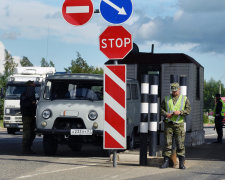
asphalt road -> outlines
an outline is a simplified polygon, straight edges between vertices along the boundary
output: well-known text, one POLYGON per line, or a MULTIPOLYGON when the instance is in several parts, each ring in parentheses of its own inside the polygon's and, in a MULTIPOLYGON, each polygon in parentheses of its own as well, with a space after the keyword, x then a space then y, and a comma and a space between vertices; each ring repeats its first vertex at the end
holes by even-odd
POLYGON ((216 144, 212 143, 216 138, 216 134, 213 128, 205 128, 206 134, 206 143, 203 145, 187 148, 186 170, 182 170, 175 168, 160 169, 159 166, 163 158, 148 158, 149 164, 147 167, 139 166, 139 156, 138 149, 131 151, 120 153, 117 167, 113 168, 112 163, 109 158, 103 157, 100 148, 90 145, 86 145, 81 152, 77 153, 72 152, 67 146, 60 146, 56 156, 52 157, 46 157, 42 150, 42 137, 36 137, 33 148, 36 153, 36 156, 25 156, 21 154, 21 134, 13 135, 9 135, 0 128, 0 179, 35 179, 55 179, 53 180, 61 179, 90 180, 127 179, 145 180, 149 179, 153 180, 174 179, 180 180, 184 179, 213 180, 213 179, 220 180, 225 179, 225 144, 216 144))

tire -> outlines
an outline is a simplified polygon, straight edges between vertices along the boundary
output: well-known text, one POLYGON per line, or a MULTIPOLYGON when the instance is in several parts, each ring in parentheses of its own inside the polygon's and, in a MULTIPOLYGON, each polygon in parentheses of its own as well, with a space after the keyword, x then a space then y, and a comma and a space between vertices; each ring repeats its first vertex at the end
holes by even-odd
POLYGON ((49 156, 54 155, 55 155, 57 151, 58 145, 57 140, 52 136, 54 135, 44 135, 43 140, 43 146, 44 154, 47 155, 51 155, 49 156))
POLYGON ((83 137, 75 136, 71 136, 69 139, 68 145, 72 151, 77 152, 81 151, 83 145, 82 138, 83 137))
POLYGON ((134 130, 131 135, 131 137, 130 135, 127 139, 127 149, 129 150, 133 150, 135 147, 135 135, 134 130))
POLYGON ((14 133, 18 131, 18 129, 14 128, 7 128, 7 133, 10 134, 16 134, 14 133))

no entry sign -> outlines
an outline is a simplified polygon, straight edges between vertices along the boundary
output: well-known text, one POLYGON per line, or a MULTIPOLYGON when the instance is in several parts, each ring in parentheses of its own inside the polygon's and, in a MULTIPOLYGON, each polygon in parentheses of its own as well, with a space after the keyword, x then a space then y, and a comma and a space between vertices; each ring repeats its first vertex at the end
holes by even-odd
POLYGON ((104 68, 104 105, 105 111, 104 132, 104 149, 126 149, 126 94, 126 65, 106 65, 104 68))
POLYGON ((100 44, 100 51, 101 51, 110 59, 122 59, 131 51, 133 47, 132 38, 131 34, 122 26, 108 26, 105 31, 101 34, 99 38, 100 44))
POLYGON ((65 1, 62 8, 62 13, 65 20, 69 23, 73 25, 82 25, 88 22, 89 21, 93 14, 93 5, 91 0, 65 0, 65 1))

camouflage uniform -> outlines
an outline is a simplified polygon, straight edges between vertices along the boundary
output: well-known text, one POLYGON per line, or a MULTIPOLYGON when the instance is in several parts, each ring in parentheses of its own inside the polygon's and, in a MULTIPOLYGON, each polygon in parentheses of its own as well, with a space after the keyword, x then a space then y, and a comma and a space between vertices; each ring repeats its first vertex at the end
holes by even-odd
MULTIPOLYGON (((165 124, 164 133, 165 143, 163 152, 163 156, 165 156, 170 157, 172 152, 172 143, 173 135, 174 135, 177 148, 177 155, 180 156, 185 156, 185 149, 184 144, 185 136, 184 123, 165 122, 163 123, 165 124)), ((181 115, 184 116, 188 115, 190 113, 191 109, 189 100, 187 98, 185 105, 185 107, 183 111, 181 111, 181 115)), ((166 112, 166 105, 165 98, 161 104, 161 116, 162 114, 165 118, 168 112, 166 112)), ((175 96, 177 97, 172 97, 173 103, 174 104, 176 104, 177 100, 178 100, 179 96, 175 96)))
POLYGON ((22 145, 23 151, 27 151, 27 150, 29 151, 32 145, 33 141, 35 138, 35 117, 33 116, 22 116, 23 126, 23 134, 22 145))
POLYGON ((24 92, 21 94, 20 99, 20 108, 22 116, 23 126, 23 131, 22 148, 22 152, 25 154, 32 154, 34 153, 31 149, 32 144, 34 139, 35 139, 35 119, 36 105, 35 90, 35 86, 33 82, 34 81, 28 81, 27 84, 27 86, 24 92))

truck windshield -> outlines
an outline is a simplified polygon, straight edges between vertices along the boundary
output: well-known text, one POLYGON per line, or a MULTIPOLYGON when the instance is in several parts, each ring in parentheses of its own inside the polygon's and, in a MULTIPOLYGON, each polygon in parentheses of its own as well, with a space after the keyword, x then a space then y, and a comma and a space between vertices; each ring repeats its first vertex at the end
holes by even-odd
POLYGON ((103 100, 103 82, 101 81, 92 81, 88 80, 90 81, 48 81, 46 84, 46 85, 44 93, 44 98, 47 99, 52 99, 50 100, 59 99, 78 100, 89 100, 94 101, 103 100))
MULTIPOLYGON (((5 99, 20 99, 20 95, 25 91, 26 85, 24 84, 11 84, 7 85, 6 93, 5 95, 5 99)), ((39 98, 40 92, 40 85, 36 85, 35 90, 35 94, 36 98, 39 98)))

